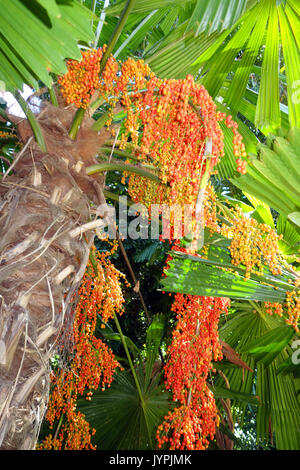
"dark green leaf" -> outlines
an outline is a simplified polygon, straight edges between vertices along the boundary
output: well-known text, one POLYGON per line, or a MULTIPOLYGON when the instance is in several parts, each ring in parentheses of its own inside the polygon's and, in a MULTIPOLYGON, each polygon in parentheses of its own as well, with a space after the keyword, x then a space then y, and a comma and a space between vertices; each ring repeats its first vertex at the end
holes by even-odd
POLYGON ((1 15, 0 20, 1 33, 0 38, 0 78, 6 85, 7 89, 12 91, 21 87, 24 82, 33 87, 37 87, 37 79, 41 80, 44 84, 50 87, 52 83, 51 73, 62 74, 66 72, 65 58, 80 59, 81 55, 77 44, 79 40, 87 42, 93 40, 93 34, 90 26, 91 12, 77 2, 61 2, 57 4, 53 1, 47 2, 43 1, 41 6, 35 1, 30 2, 18 0, 0 0, 1 15))
POLYGON ((262 362, 265 366, 270 364, 280 353, 288 344, 295 334, 294 327, 286 325, 288 326, 283 326, 273 329, 261 337, 256 339, 248 344, 247 347, 242 350, 243 352, 247 352, 253 356, 256 360, 262 362))

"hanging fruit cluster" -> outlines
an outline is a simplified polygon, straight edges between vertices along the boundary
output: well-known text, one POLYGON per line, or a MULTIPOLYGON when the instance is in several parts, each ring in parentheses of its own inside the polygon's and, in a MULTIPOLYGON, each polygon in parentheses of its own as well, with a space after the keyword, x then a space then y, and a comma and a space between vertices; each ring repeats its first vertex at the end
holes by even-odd
POLYGON ((79 108, 87 109, 93 95, 96 93, 98 98, 102 98, 110 104, 112 110, 118 101, 121 100, 128 114, 125 124, 127 131, 127 135, 134 134, 137 130, 137 124, 136 119, 131 108, 133 104, 131 96, 138 97, 138 91, 146 86, 147 81, 153 74, 143 60, 134 60, 129 58, 124 62, 117 61, 114 57, 110 57, 107 61, 104 69, 100 75, 101 60, 106 49, 105 45, 101 48, 81 51, 82 57, 82 61, 71 60, 67 62, 68 71, 64 76, 60 76, 58 80, 63 96, 68 104, 73 104, 79 108))
MULTIPOLYGON (((221 228, 220 232, 231 240, 229 247, 231 257, 231 261, 234 266, 244 267, 245 271, 245 279, 249 279, 252 273, 253 274, 262 276, 267 268, 274 275, 278 275, 282 274, 282 265, 283 259, 280 252, 278 241, 282 239, 282 235, 278 235, 275 230, 266 224, 260 223, 256 220, 245 216, 240 208, 231 209, 232 218, 230 226, 224 224, 221 228)), ((299 330, 298 326, 300 315, 300 299, 299 280, 294 280, 294 289, 286 292, 286 299, 284 304, 268 302, 264 303, 266 313, 271 315, 275 314, 285 318, 286 322, 294 327, 295 331, 299 330)))
MULTIPOLYGON (((193 77, 189 75, 184 80, 161 80, 152 76, 147 85, 147 91, 140 96, 141 102, 139 102, 141 126, 143 130, 140 141, 141 152, 139 158, 141 162, 153 165, 158 170, 162 184, 154 183, 137 175, 130 175, 128 186, 129 194, 133 200, 141 202, 145 205, 166 203, 171 204, 191 204, 196 201, 203 175, 210 175, 224 154, 223 137, 219 124, 226 117, 224 113, 217 112, 215 104, 203 86, 195 83, 193 77), (208 152, 209 140, 211 145, 208 152)), ((234 152, 239 159, 245 156, 245 149, 235 124, 229 115, 225 122, 233 130, 234 152)))
POLYGON ((94 263, 89 262, 78 293, 79 297, 75 312, 73 331, 73 339, 74 345, 69 365, 63 366, 51 374, 52 388, 46 418, 49 424, 50 430, 56 428, 53 434, 49 434, 38 447, 38 449, 49 450, 69 450, 94 449, 91 440, 94 430, 90 428, 83 414, 77 410, 77 396, 85 396, 87 400, 91 399, 92 393, 100 387, 104 390, 111 385, 116 368, 120 367, 112 352, 102 340, 95 335, 97 320, 100 316, 102 322, 106 322, 116 314, 122 314, 124 300, 120 286, 120 282, 123 276, 111 263, 108 258, 109 251, 100 254, 93 251, 94 263))
POLYGON ((67 66, 68 70, 66 74, 58 78, 58 82, 61 87, 61 91, 68 104, 74 104, 79 108, 87 108, 91 97, 99 87, 100 81, 99 77, 100 67, 100 62, 103 55, 103 48, 95 49, 81 51, 82 57, 82 61, 71 60, 67 61, 67 66))
MULTIPOLYGON (((166 388, 171 391, 174 400, 178 405, 174 410, 169 412, 164 421, 157 430, 157 439, 159 448, 167 445, 172 450, 176 449, 205 450, 214 436, 220 420, 213 394, 207 384, 208 376, 213 369, 212 361, 222 360, 222 353, 218 337, 218 326, 219 318, 222 313, 227 314, 230 303, 230 299, 176 294, 171 310, 176 313, 177 324, 172 336, 172 341, 168 351, 168 361, 165 367, 166 388)), ((203 208, 200 218, 200 223, 211 232, 221 232, 220 227, 217 222, 216 195, 210 182, 207 182, 202 199, 203 208)), ((179 240, 172 240, 172 250, 203 257, 207 256, 205 244, 200 251, 198 246, 192 243, 188 245, 181 244, 179 240)), ((168 263, 172 258, 171 252, 166 259, 166 269, 168 269, 168 263)), ((198 234, 194 230, 193 234, 196 242, 198 234)))
POLYGON ((13 136, 15 135, 10 132, 0 130, 0 139, 7 139, 13 137, 15 137, 13 136))
POLYGON ((172 342, 168 351, 169 359, 165 367, 166 387, 172 392, 173 400, 180 405, 170 412, 157 430, 157 437, 159 448, 168 443, 170 450, 178 449, 202 450, 207 448, 210 440, 214 438, 219 421, 218 411, 212 394, 207 385, 208 374, 212 369, 212 361, 222 360, 222 353, 218 338, 218 323, 220 314, 227 311, 229 304, 229 299, 183 295, 184 294, 176 294, 172 309, 176 314, 177 324, 172 337, 172 342))
POLYGON ((266 312, 267 313, 272 316, 272 315, 276 314, 274 315, 282 316, 283 314, 283 306, 279 303, 265 302, 264 304, 266 312))
POLYGON ((299 331, 300 309, 300 279, 297 279, 294 283, 294 290, 286 292, 286 303, 285 305, 287 309, 288 317, 286 321, 287 321, 287 323, 293 326, 296 332, 300 332, 299 331))
MULTIPOLYGON (((118 101, 124 106, 126 113, 120 148, 124 148, 129 138, 136 146, 140 141, 140 150, 138 157, 141 162, 150 162, 159 172, 162 184, 155 185, 136 175, 129 177, 129 193, 134 201, 142 202, 146 205, 156 202, 160 203, 164 201, 180 203, 189 203, 195 200, 202 176, 206 172, 212 172, 216 164, 224 154, 223 137, 219 122, 225 119, 225 124, 233 131, 233 152, 237 159, 237 166, 240 171, 245 172, 245 148, 232 117, 216 111, 215 104, 203 86, 195 83, 191 74, 182 80, 162 80, 156 77, 144 61, 129 58, 122 63, 111 56, 107 61, 100 78, 99 74, 104 47, 101 49, 84 51, 80 62, 68 61, 68 72, 58 80, 67 103, 72 103, 79 107, 86 108, 95 91, 98 97, 111 104, 111 117, 113 109, 118 101), (213 143, 208 156, 204 156, 206 143, 209 138, 213 143)), ((108 119, 107 126, 112 121, 108 119)))
POLYGON ((262 276, 264 267, 267 265, 273 275, 280 274, 282 271, 280 262, 281 262, 280 254, 278 244, 280 237, 269 225, 260 223, 254 219, 245 216, 240 208, 236 208, 233 212, 234 218, 231 227, 223 225, 222 233, 232 240, 229 248, 232 260, 232 264, 236 266, 241 265, 245 266, 245 279, 250 278, 251 272, 262 276))

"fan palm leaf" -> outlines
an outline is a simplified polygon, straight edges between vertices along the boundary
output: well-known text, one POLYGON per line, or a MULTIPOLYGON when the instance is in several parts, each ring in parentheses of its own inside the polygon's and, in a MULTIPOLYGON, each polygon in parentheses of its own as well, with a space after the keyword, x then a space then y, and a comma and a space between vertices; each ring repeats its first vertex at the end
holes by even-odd
POLYGON ((83 399, 79 403, 79 407, 92 427, 96 429, 94 441, 99 449, 108 450, 140 450, 153 449, 156 444, 155 436, 157 428, 170 408, 169 395, 165 390, 161 378, 162 373, 161 364, 155 369, 155 363, 158 358, 158 353, 164 330, 164 320, 163 315, 157 314, 153 318, 146 335, 145 360, 139 358, 135 366, 135 371, 140 389, 140 394, 137 388, 136 383, 130 370, 126 370, 116 373, 112 386, 104 391, 97 390, 90 403, 83 399))
POLYGON ((275 136, 270 138, 267 144, 258 146, 258 157, 254 154, 249 162, 247 174, 230 180, 239 188, 264 202, 283 216, 299 231, 300 221, 300 196, 298 183, 300 178, 299 167, 299 156, 298 152, 300 139, 300 131, 296 128, 291 128, 286 137, 275 136))
MULTIPOLYGON (((235 348, 244 360, 253 367, 254 372, 231 368, 224 371, 231 388, 246 393, 254 392, 259 398, 260 404, 257 408, 257 440, 271 440, 274 432, 276 448, 286 450, 299 449, 299 436, 300 408, 297 396, 299 392, 299 384, 291 373, 279 374, 277 369, 291 356, 291 350, 289 345, 293 332, 289 335, 287 328, 279 317, 272 317, 265 312, 261 305, 240 304, 238 301, 235 306, 235 311, 219 330, 220 338, 235 348), (260 355, 250 354, 249 350, 254 348, 255 343, 261 345, 260 355), (278 340, 278 329, 282 331, 282 336, 285 340, 280 346, 278 340), (270 344, 267 340, 272 336, 275 341, 270 344), (265 343, 265 354, 263 354, 263 343, 265 343)), ((240 409, 246 410, 246 405, 239 404, 240 409)))
POLYGON ((23 88, 23 82, 34 88, 39 88, 38 80, 42 81, 46 86, 51 87, 53 80, 51 74, 62 74, 66 72, 65 58, 80 59, 81 55, 78 46, 79 40, 88 43, 92 40, 94 36, 89 25, 93 14, 78 2, 41 2, 41 6, 33 2, 25 2, 18 0, 5 1, 1 0, 0 5, 1 12, 0 21, 1 32, 0 37, 0 59, 1 63, 0 76, 2 87, 10 91, 23 88))

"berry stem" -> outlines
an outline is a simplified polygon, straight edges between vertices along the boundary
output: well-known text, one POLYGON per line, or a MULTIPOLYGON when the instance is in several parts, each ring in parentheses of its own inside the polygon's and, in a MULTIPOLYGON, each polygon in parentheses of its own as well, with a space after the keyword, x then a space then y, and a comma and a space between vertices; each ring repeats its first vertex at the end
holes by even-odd
POLYGON ((89 176, 96 173, 100 173, 106 171, 119 171, 131 173, 135 173, 145 178, 147 178, 160 183, 160 178, 156 175, 140 167, 128 164, 122 163, 110 163, 106 162, 106 163, 97 164, 87 167, 86 171, 89 176))
POLYGON ((58 434, 60 429, 63 422, 63 418, 64 416, 63 411, 62 413, 59 420, 54 436, 54 440, 57 439, 58 434))
POLYGON ((58 102, 56 94, 53 86, 51 87, 49 87, 49 92, 50 98, 52 105, 56 106, 57 108, 58 106, 58 102))
POLYGON ((92 129, 95 131, 99 132, 104 126, 109 118, 109 113, 107 110, 107 112, 103 114, 100 118, 96 120, 94 124, 92 125, 92 129))
MULTIPOLYGON (((141 167, 146 169, 146 168, 156 172, 158 171, 158 168, 152 165, 141 163, 140 164, 140 160, 129 152, 121 151, 123 150, 114 149, 113 152, 113 156, 116 158, 122 157, 135 162, 137 162, 137 165, 141 167)), ((112 148, 110 147, 100 147, 99 152, 107 153, 111 153, 112 148)))
POLYGON ((143 410, 145 405, 145 404, 143 395, 141 389, 132 360, 125 340, 121 327, 116 314, 114 316, 114 320, 119 334, 121 339, 122 344, 124 348, 130 367, 136 386, 140 399, 143 410))
POLYGON ((85 114, 86 109, 80 108, 77 110, 70 128, 69 135, 72 140, 75 140, 79 130, 85 114))

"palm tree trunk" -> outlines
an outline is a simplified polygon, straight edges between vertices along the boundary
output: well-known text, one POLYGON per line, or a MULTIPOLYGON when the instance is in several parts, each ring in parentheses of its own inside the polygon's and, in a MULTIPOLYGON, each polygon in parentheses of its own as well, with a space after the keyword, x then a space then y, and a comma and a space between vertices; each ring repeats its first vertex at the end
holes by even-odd
POLYGON ((42 420, 47 406, 49 391, 49 358, 54 354, 59 334, 72 323, 72 300, 84 273, 94 235, 92 231, 83 232, 74 230, 92 219, 91 202, 98 205, 105 202, 102 191, 103 181, 100 176, 87 177, 85 167, 96 162, 94 157, 98 149, 109 136, 106 130, 99 134, 90 130, 92 119, 87 116, 82 124, 76 141, 71 140, 68 133, 74 114, 74 109, 47 105, 37 117, 47 146, 47 152, 42 152, 34 140, 27 119, 18 123, 19 136, 24 145, 20 153, 16 156, 13 170, 0 181, 0 369, 1 373, 0 392, 0 449, 34 449, 42 420))

